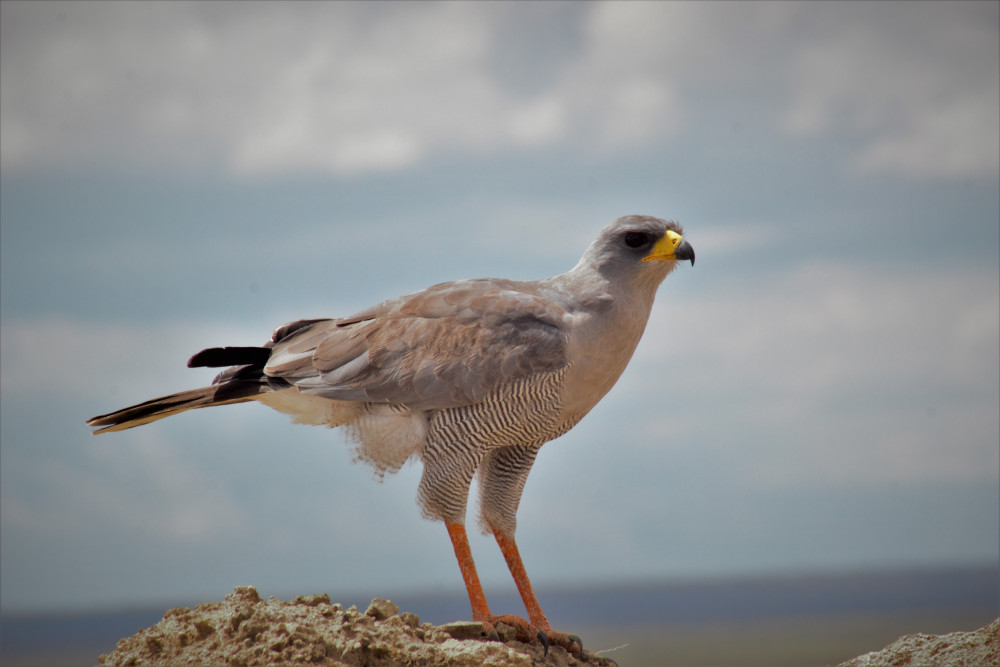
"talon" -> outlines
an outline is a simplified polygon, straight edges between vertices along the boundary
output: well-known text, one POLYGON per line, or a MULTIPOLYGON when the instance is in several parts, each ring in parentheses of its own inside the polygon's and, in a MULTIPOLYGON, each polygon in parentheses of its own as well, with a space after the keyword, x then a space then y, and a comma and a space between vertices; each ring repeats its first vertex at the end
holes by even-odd
POLYGON ((544 647, 543 656, 547 656, 548 651, 549 647, 549 640, 546 634, 542 630, 538 630, 537 637, 544 647))
POLYGON ((489 638, 494 641, 500 641, 500 637, 496 630, 494 629, 492 630, 491 630, 489 634, 489 638))
POLYGON ((576 643, 579 649, 579 655, 583 655, 583 647, 581 638, 578 636, 573 634, 569 634, 568 637, 571 642, 576 643))

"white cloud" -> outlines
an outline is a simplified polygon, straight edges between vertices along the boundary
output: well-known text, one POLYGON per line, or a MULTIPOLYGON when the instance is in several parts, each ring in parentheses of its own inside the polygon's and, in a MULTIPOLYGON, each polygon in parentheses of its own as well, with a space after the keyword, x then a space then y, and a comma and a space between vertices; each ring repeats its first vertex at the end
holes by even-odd
POLYGON ((592 3, 584 27, 584 40, 580 53, 557 86, 584 121, 580 132, 598 151, 611 152, 648 148, 672 137, 695 116, 695 98, 689 94, 712 84, 725 89, 747 71, 748 60, 739 53, 749 34, 769 37, 787 21, 790 5, 757 5, 735 3, 722 6, 707 3, 627 2, 592 3))
POLYGON ((568 121, 568 113, 564 101, 553 95, 548 95, 530 102, 513 111, 509 120, 509 133, 514 142, 519 145, 529 147, 540 145, 562 138, 568 121))
POLYGON ((705 257, 721 258, 723 255, 736 253, 748 255, 760 252, 767 244, 780 237, 780 230, 773 224, 755 222, 733 223, 713 223, 709 221, 699 222, 696 229, 689 230, 686 236, 705 257))
POLYGON ((1000 64, 995 5, 958 3, 877 4, 820 7, 812 17, 825 19, 829 30, 793 52, 789 83, 791 102, 784 115, 784 129, 794 136, 838 135, 859 137, 864 141, 848 166, 861 173, 884 172, 920 178, 996 177, 1000 172, 1000 64))
POLYGON ((404 169, 439 155, 497 153, 560 146, 595 155, 662 146, 682 130, 696 126, 707 104, 733 103, 779 119, 790 136, 842 137, 861 141, 848 166, 861 172, 888 172, 927 179, 993 175, 999 171, 996 8, 988 4, 934 3, 842 6, 769 3, 736 4, 620 2, 543 5, 516 3, 289 3, 240 6, 175 3, 3 3, 2 118, 3 167, 95 163, 213 165, 247 176, 299 171, 344 174, 404 169))
POLYGON ((10 452, 5 460, 19 469, 19 484, 41 494, 42 500, 22 491, 4 494, 3 519, 7 527, 45 538, 78 534, 87 527, 79 522, 81 517, 101 517, 116 530, 147 533, 150 526, 157 527, 151 536, 163 545, 200 542, 241 533, 253 522, 229 491, 219 487, 220 477, 188 461, 158 435, 155 429, 135 432, 127 448, 108 440, 82 447, 84 462, 44 456, 28 458, 27 451, 10 452), (134 487, 140 479, 141 489, 134 487))
POLYGON ((941 176, 953 178, 974 177, 1000 173, 1000 108, 995 91, 984 90, 978 94, 959 96, 952 100, 934 103, 924 111, 907 118, 905 126, 874 140, 856 156, 851 166, 861 173, 878 172, 892 172, 918 178, 930 178, 941 176))
POLYGON ((873 269, 812 263, 781 277, 757 280, 721 294, 660 299, 637 354, 635 400, 661 395, 664 376, 679 385, 678 396, 691 395, 684 411, 670 410, 668 415, 648 422, 647 436, 654 450, 665 432, 697 443, 740 440, 741 446, 728 454, 747 476, 764 486, 835 485, 892 481, 911 482, 995 480, 1000 462, 997 370, 1000 363, 1000 286, 990 270, 963 270, 892 274, 873 269))
POLYGON ((495 149, 511 144, 533 146, 551 142, 561 134, 561 108, 548 96, 517 96, 498 87, 484 70, 484 57, 498 44, 493 14, 510 10, 463 3, 404 4, 317 3, 249 6, 233 11, 224 6, 96 4, 41 6, 5 4, 3 125, 5 166, 102 158, 141 163, 151 150, 158 158, 184 162, 215 161, 242 175, 290 171, 364 172, 404 168, 438 151, 495 149))
MULTIPOLYGON (((159 325, 145 325, 87 322, 68 317, 7 318, 0 327, 0 343, 2 347, 3 371, 0 377, 0 393, 3 397, 28 396, 35 398, 51 396, 53 400, 89 398, 97 405, 106 403, 100 396, 116 396, 121 400, 142 400, 210 382, 215 372, 210 369, 188 369, 185 362, 194 352, 216 344, 259 345, 269 337, 269 331, 249 331, 225 324, 181 322, 159 325)), ((122 406, 106 405, 110 409, 122 406)))
POLYGON ((5 166, 98 160, 212 162, 244 175, 292 171, 326 171, 338 174, 407 168, 438 153, 525 150, 574 141, 606 152, 646 146, 675 132, 683 116, 675 85, 679 77, 693 77, 709 53, 701 49, 694 63, 686 51, 711 32, 716 12, 676 4, 630 3, 540 5, 455 3, 410 4, 316 3, 229 7, 166 3, 155 5, 101 4, 36 6, 4 3, 3 120, 5 166), (562 34, 521 40, 522 26, 537 19, 568 35, 579 13, 588 14, 577 45, 562 34), (511 48, 540 53, 540 62, 525 61, 521 71, 496 72, 497 62, 509 62, 511 48), (537 92, 526 92, 501 80, 537 77, 540 69, 551 70, 537 92), (554 57, 546 45, 553 41, 567 42, 554 57))

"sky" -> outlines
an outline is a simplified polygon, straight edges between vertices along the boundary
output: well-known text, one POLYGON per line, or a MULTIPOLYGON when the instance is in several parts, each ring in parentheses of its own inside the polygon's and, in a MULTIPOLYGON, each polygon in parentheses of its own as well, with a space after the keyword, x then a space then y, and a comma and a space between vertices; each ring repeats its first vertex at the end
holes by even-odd
MULTIPOLYGON (((377 596, 463 589, 445 528, 421 518, 415 500, 419 463, 377 483, 336 431, 299 425, 257 403, 196 411, 124 432, 92 438, 84 420, 94 415, 211 381, 211 369, 186 369, 186 358, 206 346, 259 344, 287 320, 344 315, 444 280, 484 276, 535 279, 567 271, 608 221, 633 212, 678 220, 698 255, 697 266, 681 265, 662 285, 643 339, 618 385, 574 430, 543 447, 527 483, 518 518, 518 543, 536 589, 604 583, 993 564, 1000 559, 1000 11, 998 3, 628 3, 163 3, 13 2, 0 2, 0 353, 0 607, 5 612, 98 609, 169 601, 219 599, 237 585, 253 584, 265 595, 363 593, 377 596)), ((512 587, 493 540, 474 534, 471 545, 487 590, 512 587)))

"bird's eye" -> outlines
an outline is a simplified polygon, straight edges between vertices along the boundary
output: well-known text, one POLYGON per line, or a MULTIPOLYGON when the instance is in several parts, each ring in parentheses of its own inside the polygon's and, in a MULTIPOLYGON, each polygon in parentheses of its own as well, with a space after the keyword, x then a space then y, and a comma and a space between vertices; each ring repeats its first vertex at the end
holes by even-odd
POLYGON ((638 248, 648 244, 648 238, 647 234, 640 232, 627 232, 624 237, 624 241, 627 246, 631 248, 638 248))

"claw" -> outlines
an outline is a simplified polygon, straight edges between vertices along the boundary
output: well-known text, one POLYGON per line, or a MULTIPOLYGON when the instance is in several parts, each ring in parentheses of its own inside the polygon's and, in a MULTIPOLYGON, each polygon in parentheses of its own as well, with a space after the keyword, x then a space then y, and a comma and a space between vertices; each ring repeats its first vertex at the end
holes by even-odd
POLYGON ((500 641, 500 637, 496 630, 494 629, 492 630, 491 630, 489 634, 489 638, 494 641, 500 641))
POLYGON ((542 630, 538 630, 537 637, 542 644, 544 648, 543 656, 547 656, 550 644, 547 636, 542 630))
POLYGON ((568 636, 571 642, 576 643, 579 648, 579 653, 582 657, 583 651, 582 639, 578 636, 573 634, 569 634, 568 636))

